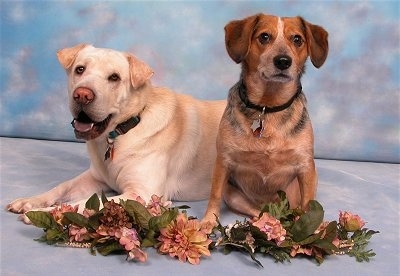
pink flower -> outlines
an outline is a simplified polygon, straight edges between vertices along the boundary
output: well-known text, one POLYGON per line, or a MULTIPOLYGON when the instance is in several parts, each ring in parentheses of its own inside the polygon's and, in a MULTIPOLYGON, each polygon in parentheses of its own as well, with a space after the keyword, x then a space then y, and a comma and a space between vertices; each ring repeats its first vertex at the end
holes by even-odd
POLYGON ((129 252, 128 255, 128 260, 136 259, 137 260, 141 262, 145 262, 147 259, 147 254, 141 250, 140 245, 140 243, 137 232, 134 228, 130 229, 126 228, 127 227, 122 227, 122 228, 115 232, 115 237, 119 239, 119 243, 123 246, 124 246, 125 250, 129 252))
POLYGON ((91 209, 84 208, 83 212, 83 216, 87 218, 91 217, 92 215, 96 214, 96 211, 91 209))
POLYGON ((359 230, 365 225, 365 223, 358 215, 354 215, 351 213, 346 211, 344 212, 340 211, 339 218, 339 222, 342 227, 347 231, 352 232, 359 230))
POLYGON ((294 257, 298 254, 304 254, 310 256, 312 255, 312 250, 311 248, 303 247, 299 246, 301 245, 293 245, 289 256, 294 257))
POLYGON ((73 206, 66 204, 65 205, 64 203, 59 206, 56 207, 49 212, 53 217, 58 224, 62 225, 66 224, 63 221, 64 217, 63 213, 68 212, 77 212, 78 210, 79 205, 73 206))
POLYGON ((144 252, 139 248, 133 248, 128 254, 128 261, 135 259, 141 262, 146 262, 147 258, 147 254, 144 252))
POLYGON ((77 242, 81 242, 86 240, 90 240, 90 236, 86 228, 84 227, 82 228, 75 225, 71 225, 69 228, 70 243, 71 242, 75 241, 77 242))
POLYGON ((173 202, 169 201, 162 202, 162 197, 160 197, 156 195, 152 195, 150 200, 146 207, 150 213, 154 216, 157 216, 162 214, 162 208, 166 208, 170 206, 172 203, 173 202))
POLYGON ((259 219, 252 223, 253 226, 255 226, 260 229, 260 231, 265 233, 267 236, 267 240, 274 240, 276 241, 278 245, 284 241, 285 239, 286 231, 282 226, 279 220, 271 216, 267 213, 265 212, 259 219))
POLYGON ((108 237, 107 236, 113 237, 114 236, 118 229, 117 227, 108 227, 102 224, 96 229, 96 233, 102 236, 108 237))
POLYGON ((145 200, 144 200, 139 196, 137 196, 134 200, 138 202, 144 206, 146 206, 146 204, 145 200))
POLYGON ((172 257, 177 257, 180 261, 185 262, 187 261, 192 264, 199 264, 201 255, 211 256, 208 247, 211 242, 206 233, 206 229, 202 229, 200 222, 194 219, 188 220, 186 213, 180 213, 175 220, 170 223, 167 227, 160 230, 159 240, 161 244, 159 248, 159 252, 170 255, 172 257))

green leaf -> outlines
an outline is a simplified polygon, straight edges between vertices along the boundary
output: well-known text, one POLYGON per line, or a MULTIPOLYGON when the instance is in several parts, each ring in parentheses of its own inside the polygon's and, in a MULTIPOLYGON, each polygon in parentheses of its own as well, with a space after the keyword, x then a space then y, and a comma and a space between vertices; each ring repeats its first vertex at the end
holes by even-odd
POLYGON ((97 212, 99 211, 100 205, 100 201, 98 195, 95 193, 89 198, 85 205, 85 208, 93 210, 97 212))
POLYGON ((327 254, 330 255, 336 252, 337 251, 337 247, 330 242, 324 239, 318 239, 320 240, 316 240, 312 245, 321 249, 327 254))
POLYGON ((243 251, 249 254, 249 255, 254 262, 260 266, 263 267, 262 263, 256 259, 255 254, 253 253, 251 248, 247 245, 234 242, 227 242, 222 244, 224 247, 223 253, 226 255, 230 253, 232 249, 235 249, 239 251, 243 251))
POLYGON ((264 206, 261 211, 260 216, 260 218, 262 214, 266 212, 277 219, 280 220, 283 218, 287 218, 289 216, 293 214, 293 210, 290 209, 290 206, 287 198, 285 193, 279 190, 278 194, 280 198, 280 201, 276 203, 269 203, 265 205, 264 206))
POLYGON ((101 222, 100 224, 99 218, 104 214, 102 213, 104 212, 100 211, 94 214, 95 215, 90 216, 88 220, 88 224, 91 228, 96 229, 100 226, 101 222))
POLYGON ((301 241, 305 239, 309 236, 313 234, 318 227, 319 227, 323 220, 324 215, 324 211, 321 205, 317 201, 313 200, 309 202, 309 211, 302 215, 301 215, 299 219, 295 222, 290 230, 293 236, 293 240, 297 242, 301 241))
POLYGON ((376 255, 373 251, 372 249, 371 249, 367 251, 359 250, 350 250, 348 253, 349 256, 354 257, 355 257, 358 262, 362 262, 364 261, 369 262, 371 258, 375 256, 376 255))
POLYGON ((143 247, 153 247, 157 245, 158 243, 158 241, 155 236, 158 234, 153 230, 150 229, 147 234, 145 238, 142 242, 141 245, 143 247))
POLYGON ((149 223, 150 229, 153 229, 157 231, 160 229, 167 227, 178 215, 179 214, 179 210, 177 208, 173 208, 164 212, 162 215, 154 217, 151 218, 149 223))
POLYGON ((140 203, 138 201, 132 200, 122 201, 122 199, 120 203, 125 210, 129 215, 135 219, 136 223, 138 223, 141 227, 145 229, 149 229, 149 220, 153 217, 147 209, 140 203))
POLYGON ((103 204, 104 205, 107 201, 108 203, 108 200, 104 192, 105 191, 102 191, 101 196, 101 200, 103 204))
POLYGON ((372 230, 367 230, 365 227, 364 229, 355 231, 351 238, 352 239, 354 243, 353 247, 349 250, 348 255, 356 258, 357 261, 360 262, 364 261, 369 262, 370 258, 374 257, 376 255, 375 254, 372 249, 370 250, 366 250, 367 245, 369 244, 369 239, 375 234, 380 232, 372 230))
POLYGON ((29 218, 33 225, 40 228, 47 229, 59 228, 59 224, 55 221, 53 217, 50 213, 43 211, 30 211, 24 214, 29 218))
POLYGON ((311 244, 320 239, 323 233, 324 232, 320 232, 317 234, 313 234, 304 239, 300 240, 301 241, 295 242, 299 245, 307 245, 311 244))
POLYGON ((123 252, 124 250, 120 244, 116 241, 111 243, 110 243, 100 247, 97 247, 97 250, 101 255, 106 256, 114 252, 123 252))
POLYGON ((337 231, 337 221, 333 221, 329 223, 325 229, 325 234, 324 239, 330 242, 334 242, 333 241, 337 236, 338 235, 337 231))
POLYGON ((80 214, 75 212, 66 212, 62 214, 65 216, 63 217, 65 217, 74 224, 81 227, 86 227, 86 228, 90 226, 88 218, 87 218, 80 214))
POLYGON ((45 237, 47 241, 48 244, 53 244, 59 241, 64 241, 68 240, 66 233, 65 234, 62 230, 56 229, 48 229, 46 232, 45 237))

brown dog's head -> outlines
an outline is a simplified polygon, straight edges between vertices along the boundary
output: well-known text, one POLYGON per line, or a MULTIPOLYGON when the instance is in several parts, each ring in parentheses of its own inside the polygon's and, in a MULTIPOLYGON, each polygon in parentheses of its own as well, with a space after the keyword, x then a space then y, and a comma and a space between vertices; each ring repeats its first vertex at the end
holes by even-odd
POLYGON ((108 128, 112 128, 131 117, 136 111, 143 107, 136 106, 139 101, 137 99, 138 95, 135 91, 144 86, 154 73, 149 66, 132 55, 127 53, 120 52, 109 49, 96 48, 90 45, 80 44, 73 47, 60 50, 57 54, 60 63, 66 71, 68 76, 68 91, 70 111, 74 119, 72 124, 75 130, 75 134, 77 138, 88 140, 94 139, 101 135, 108 128))
POLYGON ((300 17, 284 18, 268 15, 259 14, 240 20, 232 21, 225 26, 225 38, 226 46, 229 56, 237 63, 242 63, 243 69, 250 74, 257 73, 260 77, 266 81, 277 82, 286 82, 298 79, 304 70, 305 61, 309 56, 314 66, 318 68, 323 65, 327 57, 328 51, 328 34, 322 27, 309 23, 300 17))

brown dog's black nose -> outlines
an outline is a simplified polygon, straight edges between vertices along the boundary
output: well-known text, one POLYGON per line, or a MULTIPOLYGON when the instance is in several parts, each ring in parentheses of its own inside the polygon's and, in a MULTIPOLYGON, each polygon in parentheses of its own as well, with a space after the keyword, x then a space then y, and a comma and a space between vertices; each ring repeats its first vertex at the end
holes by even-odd
POLYGON ((283 70, 287 69, 291 66, 292 62, 292 60, 290 56, 284 55, 277 55, 273 60, 274 64, 278 69, 283 70))
POLYGON ((81 104, 86 105, 90 103, 94 100, 95 96, 92 90, 88 88, 82 87, 78 87, 73 93, 73 98, 77 103, 81 104))

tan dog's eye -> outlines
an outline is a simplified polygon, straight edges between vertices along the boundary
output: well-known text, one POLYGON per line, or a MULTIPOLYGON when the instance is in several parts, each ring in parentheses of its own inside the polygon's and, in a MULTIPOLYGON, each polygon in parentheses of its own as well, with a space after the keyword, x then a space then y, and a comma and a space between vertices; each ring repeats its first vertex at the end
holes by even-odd
POLYGON ((115 82, 120 80, 120 76, 116 73, 114 73, 112 74, 108 77, 109 82, 110 81, 115 82))
POLYGON ((79 75, 83 74, 84 70, 85 72, 85 67, 83 66, 77 66, 75 69, 75 73, 79 75))
POLYGON ((265 44, 267 44, 270 40, 270 34, 266 33, 261 33, 258 38, 259 42, 264 45, 265 44))
POLYGON ((293 43, 298 47, 302 46, 303 42, 303 40, 301 36, 299 35, 294 35, 292 38, 293 43))

